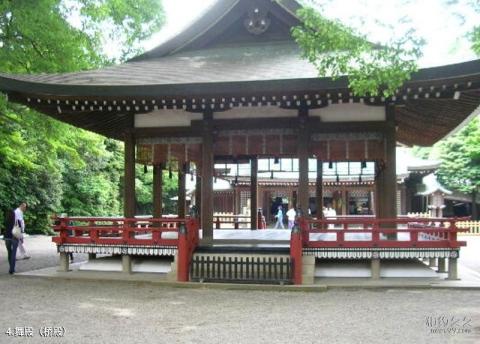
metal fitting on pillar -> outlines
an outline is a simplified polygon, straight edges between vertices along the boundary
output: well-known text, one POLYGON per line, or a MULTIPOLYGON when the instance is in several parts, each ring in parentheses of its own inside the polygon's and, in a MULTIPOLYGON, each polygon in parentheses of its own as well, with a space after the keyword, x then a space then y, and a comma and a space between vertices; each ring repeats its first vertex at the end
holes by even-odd
POLYGON ((189 212, 189 216, 192 218, 197 218, 198 216, 198 207, 195 205, 194 205, 190 207, 189 212))
POLYGON ((303 216, 303 212, 301 208, 299 207, 296 212, 297 219, 298 218, 303 216))
POLYGON ((297 222, 295 222, 294 227, 293 225, 291 233, 293 234, 297 234, 301 232, 300 228, 297 222))
POLYGON ((186 227, 184 223, 180 223, 179 228, 179 234, 184 235, 188 234, 187 233, 187 231, 186 227))

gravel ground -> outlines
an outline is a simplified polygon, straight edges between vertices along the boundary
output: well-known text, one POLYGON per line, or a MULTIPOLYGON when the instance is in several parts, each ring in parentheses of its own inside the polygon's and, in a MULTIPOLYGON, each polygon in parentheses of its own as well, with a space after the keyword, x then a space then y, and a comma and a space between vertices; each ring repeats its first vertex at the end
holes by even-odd
POLYGON ((0 288, 2 324, 0 343, 48 342, 69 343, 297 343, 480 343, 480 291, 434 290, 334 290, 321 293, 244 291, 170 288, 150 285, 101 282, 29 279, 5 276, 0 276, 0 288), (426 323, 426 317, 442 315, 459 320, 454 328, 471 330, 471 334, 432 334, 426 323), (65 336, 61 339, 42 339, 37 331, 42 326, 65 327, 65 336), (33 327, 34 338, 16 338, 5 335, 7 327, 33 327))
MULTIPOLYGON (((317 293, 290 292, 235 291, 170 288, 156 285, 85 281, 49 280, 11 276, 7 275, 6 250, 0 248, 0 315, 3 321, 0 327, 0 343, 247 343, 480 343, 480 291, 383 289, 333 290, 317 293), (65 327, 65 335, 61 338, 41 338, 38 330, 44 327, 65 327), (5 332, 16 327, 32 327, 33 338, 8 336, 5 332), (427 318, 444 316, 450 323, 427 326, 427 318), (431 333, 431 328, 450 331, 450 333, 431 333), (455 333, 451 331, 470 331, 470 333, 455 333)), ((58 265, 58 257, 49 237, 34 236, 27 238, 27 249, 33 258, 18 262, 18 272, 58 265)), ((86 259, 86 255, 75 255, 76 260, 86 259)))

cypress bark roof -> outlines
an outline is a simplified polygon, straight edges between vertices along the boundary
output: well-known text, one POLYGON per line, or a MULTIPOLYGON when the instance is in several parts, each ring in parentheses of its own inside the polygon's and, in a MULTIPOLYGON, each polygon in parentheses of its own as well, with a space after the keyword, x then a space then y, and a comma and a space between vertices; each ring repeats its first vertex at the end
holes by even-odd
POLYGON ((202 16, 182 33, 156 48, 125 63, 96 70, 61 74, 27 75, 12 75, 0 73, 0 90, 9 96, 10 100, 24 104, 60 120, 110 137, 121 138, 121 133, 132 126, 131 115, 150 112, 155 108, 180 109, 198 112, 202 110, 199 104, 215 111, 224 111, 233 106, 243 105, 262 106, 273 104, 283 107, 307 106, 313 108, 343 102, 363 102, 370 105, 383 106, 387 101, 398 104, 396 111, 398 141, 407 144, 431 145, 443 137, 472 115, 480 104, 480 60, 418 70, 394 98, 370 97, 353 97, 346 77, 337 79, 319 78, 313 65, 301 58, 299 49, 291 39, 290 28, 299 23, 294 11, 300 6, 295 1, 287 0, 276 2, 268 0, 219 0, 202 16), (270 23, 264 33, 254 35, 246 29, 247 21, 260 12, 270 23))

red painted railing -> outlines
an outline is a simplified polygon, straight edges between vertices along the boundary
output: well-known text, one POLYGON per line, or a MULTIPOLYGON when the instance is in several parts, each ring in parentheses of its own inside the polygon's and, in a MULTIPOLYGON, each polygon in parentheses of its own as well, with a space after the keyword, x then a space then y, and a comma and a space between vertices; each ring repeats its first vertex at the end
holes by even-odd
POLYGON ((58 245, 69 244, 80 245, 84 244, 105 245, 126 245, 133 246, 137 245, 156 246, 177 246, 177 281, 188 281, 189 266, 193 253, 199 242, 199 223, 197 218, 180 219, 176 218, 146 218, 139 219, 133 218, 69 217, 53 218, 55 224, 52 228, 60 235, 51 239, 58 245))
POLYGON ((456 248, 467 245, 464 241, 457 241, 457 233, 469 230, 456 227, 456 223, 466 218, 407 218, 403 217, 392 219, 382 219, 367 217, 339 217, 334 219, 317 220, 302 218, 298 220, 302 233, 303 247, 312 248, 340 247, 345 248, 456 248), (323 238, 320 234, 324 234, 323 238))
POLYGON ((185 219, 166 219, 162 218, 158 219, 114 218, 98 217, 65 217, 61 218, 54 218, 55 225, 53 227, 54 231, 59 232, 59 236, 52 238, 52 241, 58 244, 87 244, 110 245, 145 245, 178 246, 178 238, 171 234, 168 239, 166 233, 178 233, 179 224, 187 222, 185 219))

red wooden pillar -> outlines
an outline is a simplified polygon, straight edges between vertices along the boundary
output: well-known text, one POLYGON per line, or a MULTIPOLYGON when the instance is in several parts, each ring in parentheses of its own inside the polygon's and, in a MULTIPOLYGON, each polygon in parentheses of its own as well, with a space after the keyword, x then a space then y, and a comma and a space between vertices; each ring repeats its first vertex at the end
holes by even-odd
POLYGON ((259 208, 257 212, 257 229, 266 229, 266 224, 264 220, 264 216, 263 213, 262 208, 259 208))
POLYGON ((300 229, 297 224, 293 229, 291 233, 290 246, 290 256, 293 263, 293 282, 298 285, 302 284, 302 253, 303 249, 302 244, 302 234, 300 229))
POLYGON ((190 254, 190 250, 188 240, 188 234, 186 226, 182 223, 179 227, 178 236, 178 240, 177 263, 177 281, 182 282, 186 282, 188 281, 190 254))

